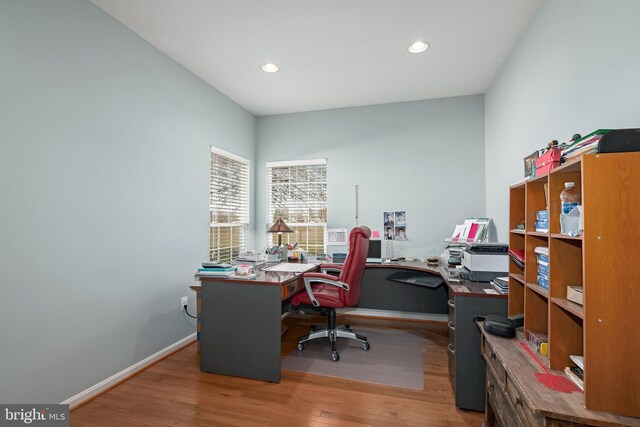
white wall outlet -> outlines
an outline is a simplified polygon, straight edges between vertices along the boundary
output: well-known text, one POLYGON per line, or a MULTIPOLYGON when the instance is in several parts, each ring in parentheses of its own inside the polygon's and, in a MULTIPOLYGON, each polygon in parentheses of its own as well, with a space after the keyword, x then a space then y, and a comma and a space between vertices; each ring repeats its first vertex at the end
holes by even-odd
POLYGON ((181 299, 180 306, 180 310, 182 311, 186 310, 184 308, 188 303, 188 298, 187 296, 183 296, 181 299))

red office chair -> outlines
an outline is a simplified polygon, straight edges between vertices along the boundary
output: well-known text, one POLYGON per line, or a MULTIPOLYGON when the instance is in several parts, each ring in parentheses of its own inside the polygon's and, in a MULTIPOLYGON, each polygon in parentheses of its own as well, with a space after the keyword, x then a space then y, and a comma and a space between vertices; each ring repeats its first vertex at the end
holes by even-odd
POLYGON ((331 343, 332 359, 335 363, 340 359, 336 346, 336 339, 340 337, 359 341, 366 352, 370 347, 366 337, 354 333, 348 325, 336 327, 336 308, 352 307, 358 305, 360 296, 360 287, 368 253, 371 231, 366 225, 352 229, 349 238, 349 252, 344 265, 334 264, 324 264, 320 266, 322 273, 304 273, 305 292, 301 292, 292 297, 291 304, 295 307, 304 304, 311 305, 325 309, 328 317, 328 327, 317 330, 313 325, 310 334, 298 338, 298 350, 304 350, 305 342, 320 338, 328 338, 331 343), (338 278, 325 273, 330 270, 340 271, 338 278))

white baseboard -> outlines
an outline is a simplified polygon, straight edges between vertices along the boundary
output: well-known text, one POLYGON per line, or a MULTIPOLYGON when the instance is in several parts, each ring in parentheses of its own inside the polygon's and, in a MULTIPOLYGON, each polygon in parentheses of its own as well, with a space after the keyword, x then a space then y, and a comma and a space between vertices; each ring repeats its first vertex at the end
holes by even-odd
POLYGON ((70 410, 92 399, 106 390, 124 381, 130 377, 143 370, 150 365, 162 359, 180 348, 190 344, 196 340, 196 332, 188 336, 129 367, 121 371, 60 403, 70 405, 70 410))
POLYGON ((340 314, 367 317, 376 317, 393 319, 429 321, 434 322, 441 322, 446 323, 448 320, 448 314, 432 314, 412 312, 406 312, 389 310, 358 308, 344 308, 342 309, 336 309, 336 313, 340 314))

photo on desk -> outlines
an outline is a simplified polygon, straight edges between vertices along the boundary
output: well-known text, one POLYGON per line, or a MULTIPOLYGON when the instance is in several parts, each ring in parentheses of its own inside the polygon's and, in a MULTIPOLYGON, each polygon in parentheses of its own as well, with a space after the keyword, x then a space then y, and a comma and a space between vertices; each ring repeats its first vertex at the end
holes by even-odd
POLYGON ((404 241, 408 240, 406 233, 406 226, 399 226, 395 228, 395 240, 404 241))
POLYGON ((406 212, 404 211, 399 211, 395 212, 395 225, 398 226, 402 226, 406 225, 406 212))

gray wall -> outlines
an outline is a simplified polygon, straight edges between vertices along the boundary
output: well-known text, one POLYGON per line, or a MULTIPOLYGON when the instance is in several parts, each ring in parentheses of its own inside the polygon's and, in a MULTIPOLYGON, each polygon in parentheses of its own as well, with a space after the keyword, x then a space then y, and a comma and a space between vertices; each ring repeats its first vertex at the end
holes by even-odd
POLYGON ((193 312, 193 293, 187 288, 198 262, 208 255, 209 145, 215 145, 254 160, 255 118, 86 0, 0 0, 0 8, 0 250, 0 403, 58 403, 194 332, 195 326, 179 310, 180 297, 188 294, 193 312))
POLYGON ((555 0, 542 3, 489 91, 485 94, 486 176, 487 214, 495 219, 501 241, 508 241, 508 186, 523 180, 523 157, 544 146, 551 140, 567 141, 573 133, 586 134, 600 128, 640 127, 640 57, 638 53, 640 37, 640 2, 636 0, 555 0))
POLYGON ((355 224, 355 184, 359 185, 360 223, 382 232, 384 211, 407 210, 407 234, 410 240, 405 242, 394 242, 394 255, 424 257, 442 252, 444 239, 465 216, 485 215, 484 172, 484 132, 483 95, 461 97, 260 117, 257 124, 256 239, 258 250, 265 246, 267 222, 266 201, 267 190, 265 162, 300 159, 327 158, 328 170, 328 228, 352 228, 355 224))

